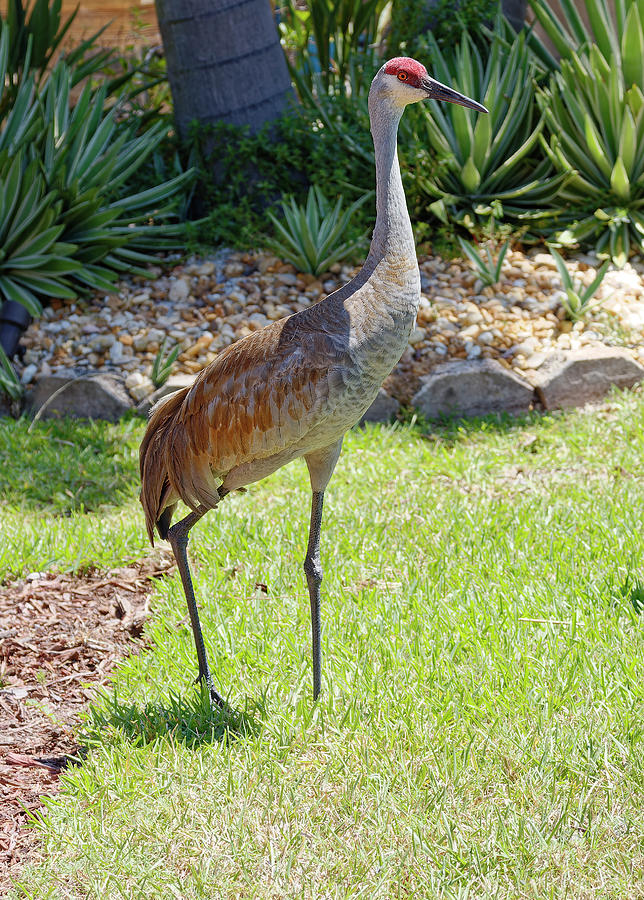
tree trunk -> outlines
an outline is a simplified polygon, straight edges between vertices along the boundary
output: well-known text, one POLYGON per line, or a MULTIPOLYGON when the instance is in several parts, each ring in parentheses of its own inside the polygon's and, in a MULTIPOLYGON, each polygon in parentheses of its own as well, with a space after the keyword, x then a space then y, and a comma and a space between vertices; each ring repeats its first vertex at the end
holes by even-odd
POLYGON ((189 124, 194 120, 203 123, 223 121, 238 125, 248 125, 256 132, 265 122, 279 117, 291 96, 290 79, 269 0, 156 0, 157 15, 166 55, 168 75, 174 103, 175 120, 180 135, 186 136, 189 124))
POLYGON ((517 33, 525 24, 527 9, 527 0, 502 0, 502 9, 504 14, 517 33))

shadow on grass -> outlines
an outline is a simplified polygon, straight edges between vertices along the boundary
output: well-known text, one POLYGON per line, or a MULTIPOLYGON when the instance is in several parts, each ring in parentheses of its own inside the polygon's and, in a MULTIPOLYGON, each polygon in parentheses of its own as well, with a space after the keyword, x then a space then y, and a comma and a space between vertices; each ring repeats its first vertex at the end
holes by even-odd
POLYGON ((104 695, 100 703, 90 707, 84 725, 81 741, 86 747, 104 744, 110 734, 124 737, 135 745, 144 745, 162 737, 168 737, 191 748, 217 742, 228 743, 256 735, 261 731, 265 710, 264 703, 247 701, 245 710, 234 709, 226 705, 223 709, 211 708, 207 692, 203 689, 195 692, 188 698, 172 694, 165 702, 148 703, 143 706, 122 701, 115 695, 104 695))
MULTIPOLYGON (((408 429, 411 437, 435 441, 451 447, 474 439, 491 435, 506 435, 521 431, 528 427, 535 428, 552 426, 554 420, 564 418, 566 412, 558 410, 553 411, 535 410, 522 414, 512 415, 505 412, 493 413, 483 416, 465 418, 456 414, 451 416, 446 414, 436 418, 428 419, 411 406, 402 410, 400 419, 388 427, 408 429)), ((365 427, 379 427, 371 423, 365 427)))
POLYGON ((54 515, 66 516, 78 511, 92 511, 106 504, 119 505, 136 496, 138 477, 138 446, 144 426, 144 421, 132 415, 116 424, 95 420, 76 420, 66 419, 31 422, 25 417, 0 422, 0 491, 5 502, 36 511, 45 510, 54 515))

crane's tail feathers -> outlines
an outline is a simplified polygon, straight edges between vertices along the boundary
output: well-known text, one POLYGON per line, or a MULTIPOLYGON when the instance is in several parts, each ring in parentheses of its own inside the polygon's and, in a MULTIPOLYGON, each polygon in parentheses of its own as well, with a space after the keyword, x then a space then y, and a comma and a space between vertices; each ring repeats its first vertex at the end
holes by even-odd
POLYGON ((153 544, 155 525, 162 539, 167 536, 174 510, 179 499, 194 510, 199 507, 214 508, 220 500, 217 480, 213 474, 208 453, 197 451, 191 439, 190 429, 186 427, 184 420, 185 409, 184 402, 190 388, 184 388, 164 398, 152 408, 147 429, 140 448, 141 500, 144 509, 148 536, 153 544))
POLYGON ((169 431, 175 423, 177 414, 189 389, 185 388, 175 392, 160 400, 151 410, 147 428, 140 449, 141 501, 145 515, 147 532, 151 543, 154 544, 154 527, 162 520, 159 531, 163 530, 167 534, 173 509, 179 498, 172 484, 172 476, 167 467, 168 435, 169 431), (164 515, 165 509, 171 509, 168 514, 164 515))

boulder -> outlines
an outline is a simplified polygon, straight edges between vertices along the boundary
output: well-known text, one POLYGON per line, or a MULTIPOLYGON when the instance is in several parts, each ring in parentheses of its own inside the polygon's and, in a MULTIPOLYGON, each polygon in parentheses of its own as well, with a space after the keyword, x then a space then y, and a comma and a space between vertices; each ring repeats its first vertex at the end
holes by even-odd
POLYGON ((151 394, 143 399, 137 406, 136 409, 139 414, 147 417, 153 405, 164 397, 182 388, 191 386, 195 379, 196 375, 180 374, 169 376, 165 383, 151 394))
POLYGON ((393 398, 381 387, 375 400, 359 421, 359 426, 366 422, 376 422, 383 423, 390 422, 393 417, 397 414, 400 408, 399 402, 393 398))
POLYGON ((446 415, 456 415, 471 417, 501 412, 520 414, 529 411, 534 396, 532 386, 494 360, 484 359, 480 360, 456 360, 441 364, 428 375, 420 379, 421 387, 412 400, 413 405, 427 418, 434 418, 446 415))
POLYGON ((613 385, 622 388, 630 387, 644 379, 644 367, 633 360, 625 349, 615 347, 595 346, 567 352, 561 351, 555 353, 547 359, 539 369, 535 386, 539 398, 545 409, 565 408, 574 407, 601 400, 613 385))
POLYGON ((26 397, 27 406, 34 415, 40 413, 41 418, 58 418, 62 417, 102 419, 113 422, 118 421, 132 406, 132 402, 124 385, 123 379, 115 374, 100 373, 91 375, 55 375, 39 377, 26 397))

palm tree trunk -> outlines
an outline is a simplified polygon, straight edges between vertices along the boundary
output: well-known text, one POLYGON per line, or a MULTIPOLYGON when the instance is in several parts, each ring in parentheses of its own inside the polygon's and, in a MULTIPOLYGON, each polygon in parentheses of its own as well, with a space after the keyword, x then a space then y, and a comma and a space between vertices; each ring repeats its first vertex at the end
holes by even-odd
POLYGON ((249 125, 255 132, 266 122, 279 117, 291 95, 290 80, 269 0, 156 0, 157 15, 166 55, 168 76, 173 97, 176 124, 180 134, 185 137, 191 121, 196 120, 200 123, 223 121, 238 125, 249 125))

